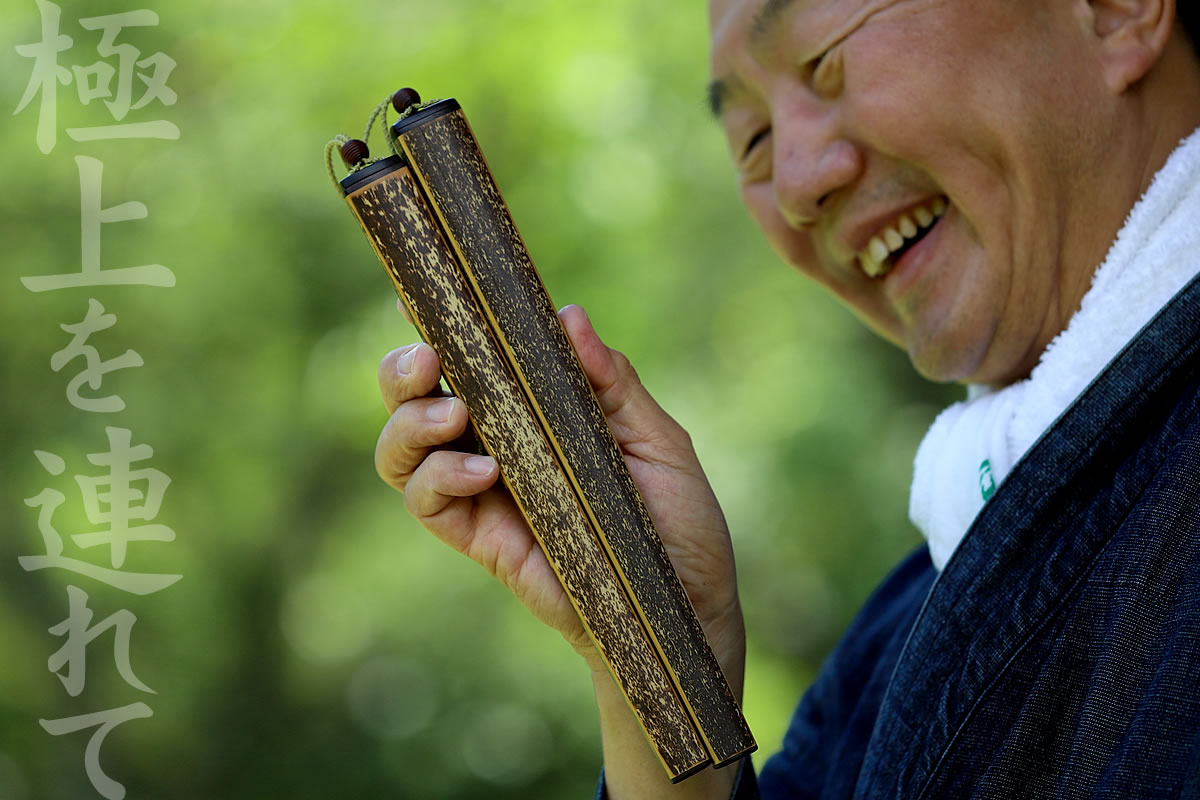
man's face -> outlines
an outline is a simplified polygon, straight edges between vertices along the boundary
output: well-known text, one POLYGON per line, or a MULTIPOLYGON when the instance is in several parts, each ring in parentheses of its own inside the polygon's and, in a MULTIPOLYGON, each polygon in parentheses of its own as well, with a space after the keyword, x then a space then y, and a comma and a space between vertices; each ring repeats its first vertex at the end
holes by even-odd
POLYGON ((740 177, 743 200, 779 255, 791 265, 825 285, 881 334, 905 348, 919 371, 933 379, 1007 383, 1027 375, 1045 346, 1068 322, 1119 224, 1120 214, 1108 208, 1133 200, 1100 196, 1096 164, 1104 156, 1106 99, 1078 14, 1082 0, 711 0, 713 95, 740 177))

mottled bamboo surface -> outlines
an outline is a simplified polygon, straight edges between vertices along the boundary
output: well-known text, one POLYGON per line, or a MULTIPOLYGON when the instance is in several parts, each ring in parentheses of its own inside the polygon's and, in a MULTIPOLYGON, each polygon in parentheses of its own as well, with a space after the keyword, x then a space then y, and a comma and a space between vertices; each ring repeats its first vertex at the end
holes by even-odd
POLYGON ((447 382, 467 406, 481 442, 497 460, 502 476, 673 782, 710 764, 725 765, 756 749, 754 740, 658 535, 601 410, 463 113, 455 109, 405 129, 397 139, 405 164, 346 196, 424 339, 438 350, 447 382))
POLYGON ((402 133, 398 141, 407 162, 417 174, 504 349, 511 354, 514 370, 526 387, 528 397, 635 605, 696 722, 714 763, 724 765, 755 749, 755 742, 653 524, 597 400, 558 319, 551 298, 537 272, 463 112, 458 109, 402 133))

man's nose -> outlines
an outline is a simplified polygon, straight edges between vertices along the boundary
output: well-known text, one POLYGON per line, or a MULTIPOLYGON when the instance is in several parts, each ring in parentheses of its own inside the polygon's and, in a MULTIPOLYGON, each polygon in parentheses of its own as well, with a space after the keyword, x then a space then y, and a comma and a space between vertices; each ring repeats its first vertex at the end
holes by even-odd
POLYGON ((812 225, 825 213, 838 193, 855 182, 863 171, 864 157, 859 147, 839 133, 834 113, 811 109, 806 112, 797 112, 777 121, 774 132, 773 175, 777 206, 784 219, 790 226, 799 228, 812 225))

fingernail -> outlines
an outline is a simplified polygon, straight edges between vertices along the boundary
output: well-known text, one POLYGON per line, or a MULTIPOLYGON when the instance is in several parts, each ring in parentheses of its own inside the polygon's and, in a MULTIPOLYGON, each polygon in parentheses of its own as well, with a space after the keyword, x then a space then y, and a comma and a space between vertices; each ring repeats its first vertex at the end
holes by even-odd
POLYGON ((560 309, 558 313, 561 315, 569 309, 572 308, 577 308, 585 320, 590 324, 590 318, 585 309, 577 304, 567 304, 560 309))
POLYGON ((443 423, 448 420, 458 399, 454 398, 445 398, 429 406, 427 413, 427 418, 431 421, 439 423, 443 423))
POLYGON ((402 353, 397 362, 397 373, 402 376, 408 375, 411 371, 418 345, 414 344, 402 353))
POLYGON ((473 474, 484 475, 490 474, 495 467, 495 463, 493 458, 486 456, 470 456, 465 459, 463 463, 465 470, 473 474))

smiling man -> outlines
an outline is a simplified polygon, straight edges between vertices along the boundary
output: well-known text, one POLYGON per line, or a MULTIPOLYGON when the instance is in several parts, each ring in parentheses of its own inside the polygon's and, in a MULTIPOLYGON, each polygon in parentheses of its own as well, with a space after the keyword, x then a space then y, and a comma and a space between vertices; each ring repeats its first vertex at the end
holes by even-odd
POLYGON ((1127 213, 1195 119, 1190 51, 1181 30, 1172 35, 1170 10, 1128 9, 1129 3, 1014 2, 996 3, 953 0, 772 0, 762 3, 719 0, 713 3, 713 107, 723 121, 741 175, 744 202, 783 259, 827 286, 884 335, 907 349, 918 370, 932 378, 1002 384, 1027 376, 1046 346, 1072 316, 1127 213))
MULTIPOLYGON (((538 618, 559 630, 592 669, 604 743, 605 793, 609 798, 823 798, 1200 797, 1200 282, 1200 67, 1194 46, 1197 12, 1168 0, 712 0, 712 101, 738 170, 744 203, 783 261, 827 287, 877 332, 905 349, 922 375, 969 384, 968 397, 939 416, 917 454, 910 514, 929 542, 889 575, 860 613, 796 710, 782 749, 756 774, 748 763, 670 786, 488 459, 438 448, 464 432, 468 418, 460 400, 426 398, 439 378, 436 353, 422 344, 395 350, 381 364, 380 383, 391 417, 380 438, 376 466, 426 528, 500 577, 538 618)), ((647 395, 626 359, 603 345, 580 309, 568 306, 561 316, 733 688, 741 694, 745 641, 728 530, 686 435, 647 395)))

